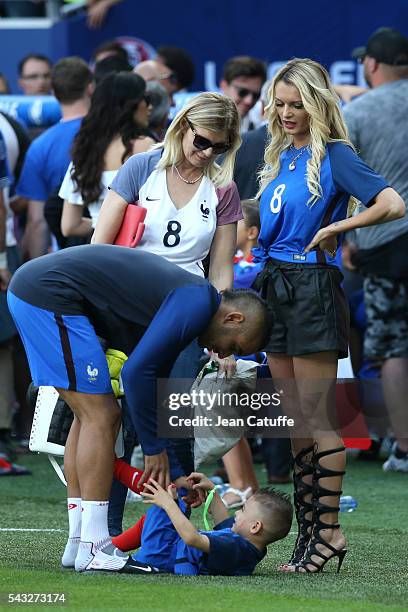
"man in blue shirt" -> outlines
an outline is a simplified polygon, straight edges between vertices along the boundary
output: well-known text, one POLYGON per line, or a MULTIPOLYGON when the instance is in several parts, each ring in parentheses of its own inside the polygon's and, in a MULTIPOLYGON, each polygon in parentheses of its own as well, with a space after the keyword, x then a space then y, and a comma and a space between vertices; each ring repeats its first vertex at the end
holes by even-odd
POLYGON ((49 234, 44 215, 44 209, 45 203, 50 196, 57 193, 62 182, 71 159, 70 152, 74 138, 80 126, 83 116, 88 112, 93 86, 93 76, 87 65, 82 59, 75 57, 69 57, 61 60, 55 65, 52 71, 52 86, 55 96, 61 105, 62 119, 59 123, 47 130, 32 142, 27 152, 19 182, 16 190, 18 195, 25 197, 29 200, 27 212, 27 223, 23 242, 26 258, 31 259, 47 253, 49 234))
MULTIPOLYGON (((235 513, 235 518, 230 516, 218 493, 214 493, 209 508, 215 524, 214 530, 208 531, 198 531, 184 514, 186 507, 183 501, 178 499, 175 486, 171 484, 166 491, 155 481, 150 480, 145 486, 143 497, 156 506, 147 513, 143 527, 141 547, 133 557, 137 561, 153 565, 165 572, 188 575, 226 575, 235 576, 252 574, 256 566, 266 555, 267 545, 285 537, 289 532, 291 525, 293 512, 289 497, 273 490, 263 489, 252 495, 242 508, 235 513)), ((214 488, 214 484, 203 474, 194 472, 187 478, 192 484, 193 490, 198 491, 204 496, 214 488)))
POLYGON ((82 508, 76 527, 82 522, 81 534, 72 535, 70 518, 70 537, 62 561, 64 566, 75 566, 78 571, 90 569, 123 570, 127 560, 112 550, 107 525, 108 500, 113 471, 114 442, 120 421, 120 410, 112 391, 106 359, 98 338, 104 339, 110 347, 130 355, 122 370, 123 385, 133 423, 145 455, 145 482, 150 476, 166 486, 184 473, 168 440, 157 438, 156 380, 167 377, 180 352, 197 337, 200 345, 225 356, 232 354, 243 355, 258 351, 265 343, 270 333, 269 315, 264 303, 255 293, 244 291, 219 293, 206 280, 147 252, 110 245, 85 245, 64 250, 33 260, 20 268, 12 279, 8 295, 9 307, 25 345, 34 385, 55 386, 76 415, 66 445, 64 465, 68 488, 68 506, 82 508))

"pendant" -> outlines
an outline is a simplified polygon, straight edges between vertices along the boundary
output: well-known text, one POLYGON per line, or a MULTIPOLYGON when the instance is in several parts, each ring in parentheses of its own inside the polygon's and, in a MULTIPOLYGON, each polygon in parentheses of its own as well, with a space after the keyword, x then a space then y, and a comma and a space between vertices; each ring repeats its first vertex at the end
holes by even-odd
POLYGON ((294 161, 292 161, 289 165, 289 167, 288 165, 290 171, 291 171, 295 170, 296 166, 294 161))

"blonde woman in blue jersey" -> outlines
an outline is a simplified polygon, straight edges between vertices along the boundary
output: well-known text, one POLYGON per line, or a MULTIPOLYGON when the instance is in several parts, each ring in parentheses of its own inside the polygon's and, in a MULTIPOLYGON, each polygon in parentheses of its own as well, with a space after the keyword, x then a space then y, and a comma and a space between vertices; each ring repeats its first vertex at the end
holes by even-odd
POLYGON ((334 394, 338 359, 348 354, 348 309, 341 286, 342 276, 335 259, 342 233, 356 228, 390 221, 405 215, 405 206, 399 195, 392 189, 359 158, 349 141, 336 94, 326 71, 320 64, 308 59, 293 59, 276 74, 270 89, 266 111, 270 140, 265 152, 265 164, 260 174, 260 202, 261 230, 256 255, 266 263, 258 282, 271 309, 274 320, 273 332, 266 349, 271 372, 278 389, 284 389, 283 408, 296 419, 293 437, 295 504, 298 527, 298 536, 290 562, 279 567, 284 572, 319 572, 330 558, 338 558, 338 571, 346 553, 346 541, 337 521, 342 480, 345 470, 345 450, 341 438, 330 421, 329 409, 335 405, 334 394), (355 197, 368 207, 354 216, 349 216, 355 205, 355 197))

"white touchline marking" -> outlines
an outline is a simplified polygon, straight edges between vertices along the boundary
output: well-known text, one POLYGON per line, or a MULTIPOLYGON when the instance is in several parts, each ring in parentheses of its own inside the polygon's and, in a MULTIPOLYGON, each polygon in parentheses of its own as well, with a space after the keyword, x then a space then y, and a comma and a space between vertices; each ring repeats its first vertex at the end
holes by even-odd
POLYGON ((28 528, 0 528, 0 532, 66 532, 66 530, 62 529, 54 529, 28 528))
MULTIPOLYGON (((64 533, 68 530, 64 529, 55 529, 27 528, 0 528, 0 532, 64 532, 64 533)), ((297 531, 290 531, 289 534, 292 535, 297 535, 297 531)))

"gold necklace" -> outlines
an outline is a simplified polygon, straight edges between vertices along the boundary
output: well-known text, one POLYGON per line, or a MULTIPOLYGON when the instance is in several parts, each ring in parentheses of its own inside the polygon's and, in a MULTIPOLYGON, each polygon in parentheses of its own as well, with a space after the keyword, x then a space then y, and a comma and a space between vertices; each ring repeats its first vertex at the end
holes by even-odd
POLYGON ((196 183, 203 177, 203 173, 197 178, 193 180, 189 180, 183 177, 180 173, 177 167, 178 166, 172 166, 174 167, 179 178, 185 183, 191 185, 196 183))

